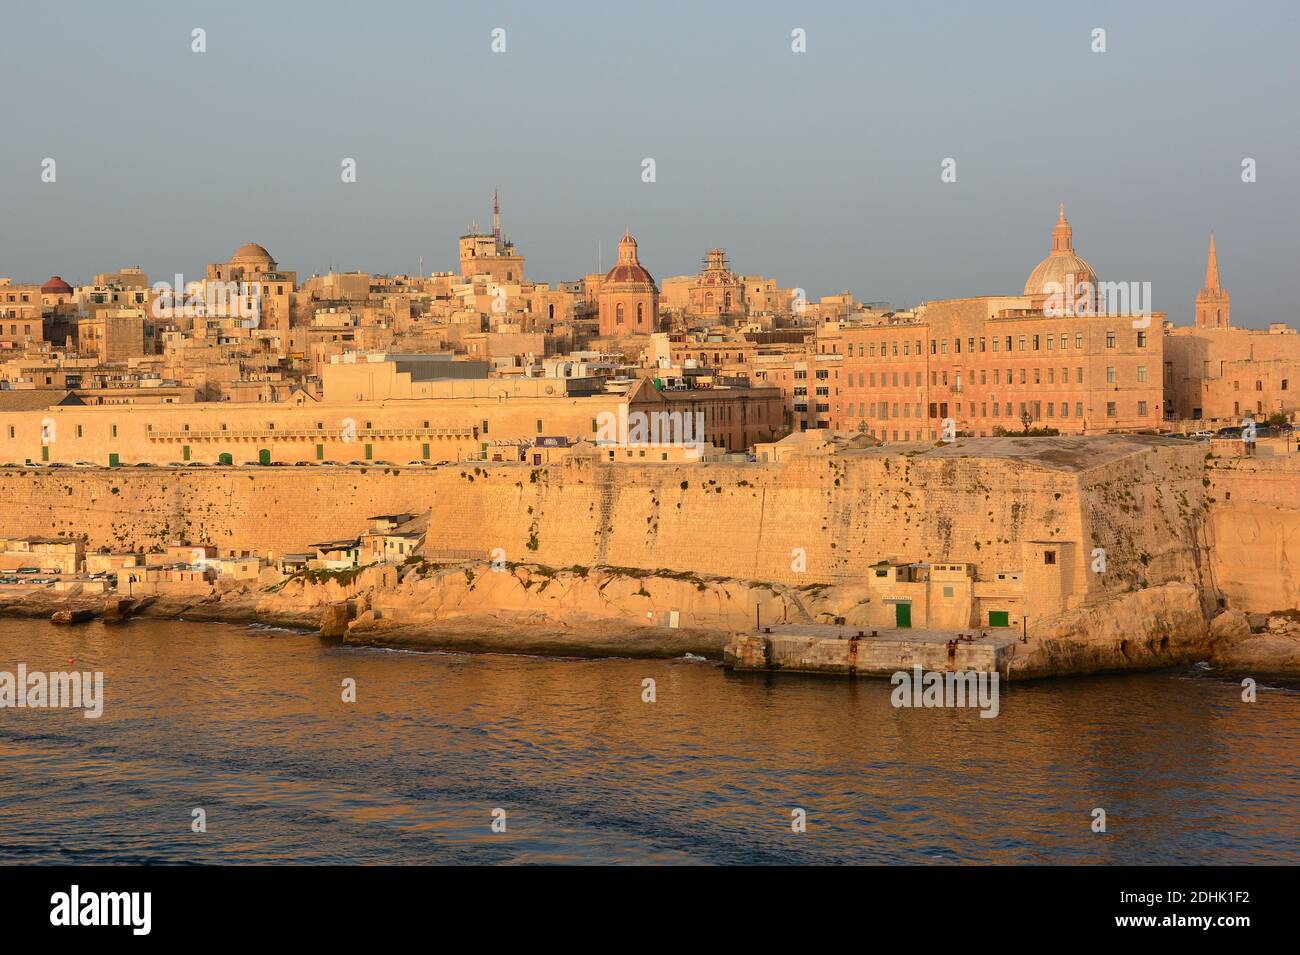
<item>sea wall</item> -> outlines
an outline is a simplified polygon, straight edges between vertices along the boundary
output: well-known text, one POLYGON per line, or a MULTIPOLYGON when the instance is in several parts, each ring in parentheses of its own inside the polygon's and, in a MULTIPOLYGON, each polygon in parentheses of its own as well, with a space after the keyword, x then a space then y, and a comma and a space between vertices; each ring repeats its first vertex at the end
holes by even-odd
POLYGON ((880 559, 970 562, 984 581, 1005 570, 1025 571, 1027 587, 1036 585, 1029 544, 1061 544, 1071 554, 1064 587, 1076 600, 1179 580, 1203 583, 1203 451, 1177 444, 1111 438, 1038 439, 999 454, 978 454, 981 444, 796 457, 782 464, 612 464, 584 456, 546 467, 459 464, 433 468, 0 469, 0 536, 82 536, 90 548, 151 550, 177 539, 214 543, 222 553, 277 555, 364 531, 372 515, 400 512, 429 513, 428 555, 529 562, 557 567, 608 566, 692 572, 794 585, 861 580, 880 559), (1099 546, 1105 550, 1106 572, 1093 571, 1091 553, 1099 546))

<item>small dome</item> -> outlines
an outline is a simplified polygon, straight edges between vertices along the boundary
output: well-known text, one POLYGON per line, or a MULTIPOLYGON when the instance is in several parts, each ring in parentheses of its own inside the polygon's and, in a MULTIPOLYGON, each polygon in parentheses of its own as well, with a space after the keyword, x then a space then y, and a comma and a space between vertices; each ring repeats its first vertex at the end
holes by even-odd
POLYGON ((230 260, 231 263, 240 264, 263 263, 273 263, 274 261, 269 252, 263 247, 255 243, 248 243, 238 248, 230 260))
POLYGON ((41 287, 41 292, 48 294, 64 294, 73 292, 73 288, 60 277, 56 275, 47 280, 41 287))
POLYGON ((626 229, 624 236, 620 241, 618 262, 605 276, 606 283, 640 283, 654 285, 654 278, 639 262, 636 239, 626 229))
POLYGON ((605 279, 607 283, 639 283, 654 284, 654 280, 650 273, 642 266, 638 264, 617 265, 607 273, 605 279))
POLYGON ((1058 295, 1089 282, 1095 291, 1098 280, 1096 273, 1088 263, 1073 250, 1072 229, 1066 218, 1063 203, 1059 210, 1058 220, 1052 231, 1052 249, 1048 256, 1036 266, 1025 283, 1023 294, 1027 296, 1049 296, 1054 292, 1058 295))

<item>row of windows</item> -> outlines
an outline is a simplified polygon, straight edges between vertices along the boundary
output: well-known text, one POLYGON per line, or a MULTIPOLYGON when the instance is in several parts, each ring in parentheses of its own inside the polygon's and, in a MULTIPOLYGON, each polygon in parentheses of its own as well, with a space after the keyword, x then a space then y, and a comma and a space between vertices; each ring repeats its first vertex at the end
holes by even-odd
MULTIPOLYGON (((1035 385, 1053 385, 1057 383, 1057 368, 1006 369, 1005 384, 1011 384, 1018 383, 1024 385, 1031 383, 1035 385)), ((856 376, 856 386, 876 388, 879 380, 879 387, 900 387, 900 372, 880 372, 877 380, 877 372, 858 372, 856 376)), ((950 382, 949 370, 930 371, 930 386, 953 385, 957 391, 963 387, 963 374, 961 370, 954 371, 950 382)), ((1075 367, 1072 383, 1070 367, 1061 367, 1059 378, 1060 383, 1082 385, 1084 381, 1084 368, 1075 367)), ((922 382, 921 372, 913 373, 905 371, 901 375, 901 387, 921 386, 922 382)), ((1107 366, 1105 370, 1105 383, 1114 385, 1119 383, 1119 372, 1115 366, 1107 366)), ((1148 379, 1147 366, 1136 366, 1136 383, 1146 383, 1148 379)), ((1004 384, 1002 369, 994 368, 992 372, 992 381, 994 385, 1004 384)), ((988 369, 979 369, 978 376, 980 385, 988 385, 988 369)), ((849 372, 847 382, 848 387, 855 387, 854 373, 849 372)), ((796 389, 795 394, 806 393, 806 389, 796 389)))
MULTIPOLYGON (((965 340, 965 350, 969 353, 999 352, 1053 350, 1057 347, 1064 351, 1070 347, 1070 334, 1030 334, 1015 336, 970 337, 965 340)), ((907 342, 897 342, 881 342, 877 354, 877 344, 860 342, 856 346, 856 357, 899 357, 922 353, 922 341, 907 342)), ((931 355, 949 353, 949 339, 929 341, 931 355)), ((1105 332, 1105 348, 1112 349, 1117 346, 1118 334, 1113 329, 1105 332)), ((1136 347, 1145 348, 1148 342, 1148 333, 1140 330, 1136 335, 1136 347)), ((1074 349, 1084 349, 1085 336, 1081 331, 1073 334, 1074 349)), ((951 339, 953 353, 960 354, 963 350, 963 339, 951 339)), ((855 348, 853 343, 848 343, 846 355, 854 358, 855 348)))
MULTIPOLYGON (((1018 412, 1014 411, 1016 403, 992 401, 978 403, 978 415, 975 402, 968 403, 968 414, 972 417, 989 418, 1014 418, 1018 420, 1027 413, 1035 420, 1043 420, 1045 411, 1046 418, 1071 418, 1071 402, 1035 401, 1018 403, 1018 412)), ((857 417, 878 419, 922 417, 921 403, 873 402, 857 404, 857 417)), ((931 402, 928 407, 929 417, 935 419, 949 417, 950 409, 947 403, 931 402)), ((1118 402, 1106 402, 1106 417, 1118 417, 1118 402)), ((1145 417, 1148 413, 1148 402, 1139 400, 1136 404, 1138 417, 1145 417)), ((1073 402, 1073 417, 1082 418, 1084 414, 1082 402, 1073 402)), ((961 402, 951 408, 952 415, 963 415, 961 402)), ((850 404, 848 412, 849 417, 853 417, 853 410, 850 404)))

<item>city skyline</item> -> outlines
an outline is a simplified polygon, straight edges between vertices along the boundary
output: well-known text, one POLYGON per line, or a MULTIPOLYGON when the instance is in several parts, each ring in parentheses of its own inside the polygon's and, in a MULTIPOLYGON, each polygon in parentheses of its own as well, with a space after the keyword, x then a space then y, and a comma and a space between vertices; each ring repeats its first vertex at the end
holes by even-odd
POLYGON ((485 216, 491 189, 501 187, 508 230, 532 261, 532 274, 553 283, 596 271, 598 242, 608 268, 618 236, 630 224, 655 275, 691 274, 707 247, 722 246, 743 273, 770 275, 815 297, 841 291, 899 307, 955 296, 1014 292, 1021 262, 1034 259, 1057 202, 1065 201, 1088 257, 1105 280, 1151 281, 1155 306, 1181 324, 1200 286, 1205 243, 1215 231, 1241 328, 1289 319, 1289 224, 1300 210, 1300 189, 1282 171, 1296 147, 1288 102, 1253 93, 1295 86, 1297 67, 1289 57, 1267 55, 1298 15, 1283 4, 1261 7, 1249 21, 1221 17, 1210 4, 1180 8, 1180 19, 1109 5, 1079 16, 1015 4, 988 11, 792 11, 780 5, 696 10, 674 5, 648 21, 581 3, 538 11, 491 7, 473 12, 392 6, 389 16, 359 23, 341 6, 259 12, 237 5, 119 21, 107 12, 81 6, 73 31, 45 11, 20 10, 10 16, 22 43, 0 69, 15 137, 0 157, 0 205, 24 228, 0 234, 0 274, 34 282, 56 273, 71 281, 133 263, 152 275, 191 274, 235 244, 256 239, 306 275, 331 266, 390 274, 452 267, 451 237, 485 216), (357 160, 357 182, 339 181, 344 158, 357 160), (956 159, 957 182, 940 182, 943 159, 956 159), (58 161, 57 182, 41 182, 43 159, 58 161), (191 52, 192 29, 206 30, 206 53, 191 52), (1241 182, 1241 161, 1258 162, 1257 181, 1241 182), (1107 52, 1090 51, 1095 28, 1106 29, 1107 52), (656 159, 656 182, 641 181, 644 158, 656 159), (806 31, 806 53, 791 51, 794 29, 806 31), (492 53, 492 30, 505 29, 505 52, 492 53))
POLYGON ((614 4, 195 0, 55 1, 0 13, 0 461, 0 852, 15 926, 259 937, 272 928, 422 926, 425 910, 356 873, 406 866, 882 866, 872 926, 913 942, 918 899, 985 923, 1013 901, 1023 933, 1152 927, 1239 929, 1277 921, 1271 869, 1300 862, 1300 330, 1291 291, 1300 153, 1300 5, 936 0, 614 4), (1148 867, 1213 866, 1225 879, 1151 882, 1148 867), (973 886, 896 872, 986 866, 973 886), (349 912, 318 918, 334 868, 349 912), (207 867, 257 866, 257 886, 207 867))
MULTIPOLYGON (((397 277, 424 278, 441 275, 456 275, 455 267, 441 268, 443 264, 455 265, 455 261, 447 263, 425 261, 423 271, 377 270, 371 273, 346 263, 331 263, 307 273, 312 277, 322 277, 331 274, 367 273, 380 277, 397 277)), ((182 291, 182 287, 171 280, 178 277, 184 280, 185 286, 202 281, 203 270, 154 273, 137 263, 123 263, 100 266, 94 274, 114 273, 119 269, 139 268, 151 278, 150 287, 182 291)), ((565 283, 580 282, 587 276, 594 274, 604 275, 609 265, 617 264, 619 243, 609 243, 613 248, 613 255, 602 240, 598 248, 597 266, 593 271, 572 276, 533 278, 534 282, 549 283, 553 288, 565 283)), ((529 250, 504 228, 497 225, 500 220, 496 216, 498 190, 493 190, 494 217, 483 220, 493 223, 491 227, 483 225, 479 220, 471 219, 461 237, 476 236, 489 237, 499 232, 496 238, 520 247, 520 251, 526 254, 529 250)), ((63 281, 73 288, 83 288, 92 285, 93 277, 52 272, 43 281, 63 281)), ((930 302, 970 296, 924 297, 914 304, 876 300, 871 304, 903 311, 930 302)), ((1165 313, 1173 325, 1191 325, 1196 303, 1205 283, 1192 296, 1187 320, 1183 321, 1176 306, 1165 313)), ((1217 259, 1215 234, 1212 230, 1206 238, 1210 258, 1214 261, 1215 285, 1220 284, 1222 271, 1217 259)), ((1113 279, 1109 276, 1087 275, 1081 272, 1077 277, 1080 282, 1089 279, 1095 283, 1120 283, 1136 286, 1143 284, 1134 280, 1113 279)), ((664 274, 664 278, 690 279, 703 263, 707 264, 710 255, 702 254, 697 257, 695 269, 672 275, 664 274)), ((823 294, 834 297, 836 292, 812 293, 794 280, 787 287, 804 290, 807 301, 817 301, 823 294)), ((1020 283, 1012 281, 1006 289, 976 293, 980 295, 1017 295, 1020 283)), ((1153 297, 1141 302, 1147 310, 1165 311, 1155 307, 1153 297)), ((1064 222, 1066 203, 1058 203, 1058 214, 1064 222)), ((706 246, 715 253, 725 252, 716 242, 706 246)), ((248 244, 263 248, 263 244, 250 238, 248 244)), ((1246 322, 1236 321, 1238 327, 1255 327, 1246 322)), ((737 274, 753 274, 741 268, 736 270, 737 274)), ((40 284, 43 280, 33 277, 32 284, 40 284)), ((1200 273, 1206 275, 1203 257, 1200 273)), ((297 264, 290 260, 282 260, 281 264, 297 264)), ((631 230, 625 227, 625 237, 631 230)))

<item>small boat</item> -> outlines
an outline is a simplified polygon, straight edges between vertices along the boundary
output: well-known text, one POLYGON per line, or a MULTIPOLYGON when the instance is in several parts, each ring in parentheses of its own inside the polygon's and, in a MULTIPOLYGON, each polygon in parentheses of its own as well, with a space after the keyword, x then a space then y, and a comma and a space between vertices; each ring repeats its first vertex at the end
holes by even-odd
POLYGON ((86 609, 79 609, 77 610, 63 610, 55 612, 51 618, 51 622, 57 624, 63 624, 67 625, 84 623, 94 619, 95 615, 94 611, 86 609))

